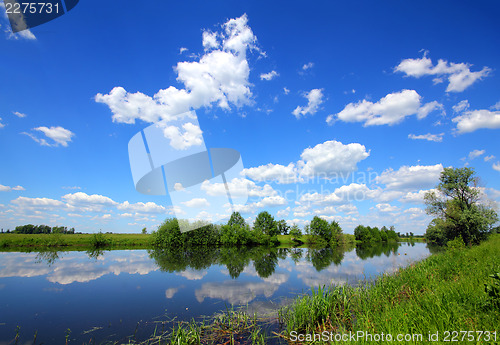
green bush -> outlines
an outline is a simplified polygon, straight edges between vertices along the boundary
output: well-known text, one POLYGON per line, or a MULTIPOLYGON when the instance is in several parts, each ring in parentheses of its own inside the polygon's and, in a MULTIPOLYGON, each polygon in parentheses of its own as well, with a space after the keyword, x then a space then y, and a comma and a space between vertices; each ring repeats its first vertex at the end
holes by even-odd
POLYGON ((454 239, 449 241, 448 241, 446 245, 449 250, 459 250, 465 248, 465 244, 462 238, 462 237, 459 236, 454 239))
POLYGON ((94 247, 95 248, 100 248, 106 246, 111 245, 111 241, 112 242, 110 238, 106 237, 107 236, 100 231, 98 233, 94 233, 91 238, 90 241, 90 245, 94 247))

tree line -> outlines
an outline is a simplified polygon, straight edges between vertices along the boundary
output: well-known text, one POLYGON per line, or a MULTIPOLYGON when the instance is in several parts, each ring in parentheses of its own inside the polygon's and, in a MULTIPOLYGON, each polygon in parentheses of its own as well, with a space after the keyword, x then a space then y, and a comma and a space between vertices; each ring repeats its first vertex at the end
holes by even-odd
POLYGON ((398 235, 395 231, 392 225, 388 230, 385 225, 380 229, 377 227, 373 227, 358 225, 354 231, 355 239, 363 243, 377 242, 381 242, 398 241, 398 235))
MULTIPOLYGON (((20 234, 75 234, 75 229, 73 228, 68 229, 68 227, 60 226, 56 226, 52 227, 45 225, 38 225, 28 224, 26 225, 17 226, 12 232, 13 233, 20 234)), ((7 233, 11 233, 11 232, 10 230, 7 230, 7 233)), ((2 231, 3 233, 3 228, 2 231)))
MULTIPOLYGON (((239 212, 233 212, 227 224, 220 225, 195 223, 196 229, 182 233, 180 223, 187 221, 174 218, 166 219, 152 234, 152 243, 154 247, 164 247, 178 248, 182 247, 219 245, 228 246, 257 245, 279 245, 278 235, 289 235, 300 244, 299 239, 302 235, 302 231, 297 225, 289 226, 285 220, 275 220, 273 216, 266 211, 258 213, 252 228, 246 222, 239 212)), ((342 229, 336 221, 329 222, 316 216, 306 228, 306 233, 314 236, 314 241, 321 245, 338 245, 342 240, 342 229)))

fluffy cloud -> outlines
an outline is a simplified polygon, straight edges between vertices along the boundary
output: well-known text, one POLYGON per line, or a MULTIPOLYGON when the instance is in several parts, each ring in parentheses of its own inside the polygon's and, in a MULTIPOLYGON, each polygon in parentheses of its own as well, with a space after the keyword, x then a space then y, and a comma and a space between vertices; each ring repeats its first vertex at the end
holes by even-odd
POLYGON ((209 207, 210 205, 210 203, 204 198, 195 198, 185 202, 182 202, 182 204, 188 207, 194 208, 198 208, 209 207))
POLYGON ((379 125, 394 125, 404 120, 407 116, 416 115, 418 119, 424 118, 432 111, 438 109, 443 109, 442 104, 434 101, 421 106, 421 96, 414 90, 402 90, 402 91, 389 94, 384 97, 375 103, 365 100, 360 101, 356 103, 350 103, 340 112, 335 116, 330 114, 326 120, 328 124, 332 124, 336 118, 345 122, 363 122, 364 126, 379 125))
MULTIPOLYGON (((5 127, 5 124, 3 124, 0 122, 0 129, 1 128, 5 127)), ((2 120, 2 118, 0 118, 0 121, 3 121, 2 120)))
POLYGON ((47 198, 37 198, 19 197, 11 201, 11 203, 17 206, 22 208, 35 209, 53 209, 63 207, 64 203, 58 200, 47 198))
POLYGON ((115 205, 119 204, 108 197, 96 194, 90 195, 83 192, 77 192, 77 193, 62 195, 62 199, 71 204, 89 204, 110 205, 115 205))
POLYGON ((304 94, 304 97, 308 100, 308 104, 304 107, 298 106, 292 113, 298 120, 302 116, 306 116, 307 114, 314 115, 318 111, 319 107, 323 102, 323 92, 322 94, 323 89, 313 89, 309 92, 304 94))
POLYGON ((205 50, 215 49, 219 48, 220 45, 217 37, 217 33, 215 33, 208 31, 204 31, 202 35, 202 44, 205 50))
POLYGON ((247 176, 256 181, 261 182, 265 181, 269 182, 273 181, 284 184, 291 183, 303 182, 309 177, 319 176, 320 177, 329 178, 347 174, 357 170, 357 163, 366 158, 371 154, 367 152, 365 146, 358 143, 352 143, 345 145, 337 141, 327 141, 313 147, 306 148, 301 155, 301 159, 295 163, 290 163, 286 166, 278 164, 269 164, 251 168, 244 169, 241 174, 247 176))
POLYGON ((198 125, 188 122, 182 125, 183 133, 177 126, 166 126, 163 130, 164 136, 170 140, 170 145, 174 148, 180 150, 185 150, 193 146, 198 146, 203 144, 202 132, 198 125))
POLYGON ((378 204, 376 205, 376 209, 380 212, 394 212, 399 210, 399 208, 395 206, 391 205, 387 203, 381 203, 383 204, 378 204))
POLYGON ((149 202, 143 203, 144 202, 139 202, 132 204, 127 201, 117 205, 117 209, 127 212, 143 213, 152 214, 160 214, 167 213, 167 208, 163 206, 157 204, 153 202, 149 202))
POLYGON ((428 133, 428 134, 419 135, 411 134, 408 135, 408 138, 415 140, 424 140, 436 142, 442 142, 444 134, 445 133, 435 134, 428 133))
MULTIPOLYGON (((230 191, 232 196, 237 197, 241 197, 247 195, 251 197, 262 197, 274 196, 278 194, 271 186, 267 184, 263 186, 258 186, 254 182, 244 178, 235 178, 230 181, 228 181, 227 186, 230 191)), ((201 186, 201 190, 204 190, 208 195, 213 196, 223 196, 227 195, 226 186, 222 183, 212 183, 206 179, 201 186)))
POLYGON ((410 189, 422 189, 429 188, 437 184, 438 181, 443 168, 442 164, 435 164, 437 165, 425 166, 402 166, 399 170, 395 171, 392 169, 385 170, 380 176, 376 177, 376 182, 386 185, 387 189, 401 190, 410 189))
POLYGON ((500 172, 500 162, 498 162, 492 165, 493 169, 500 172))
POLYGON ((15 191, 24 191, 25 189, 25 188, 19 185, 14 187, 6 186, 0 184, 0 192, 15 191))
POLYGON ((438 190, 432 189, 428 190, 420 190, 417 192, 408 192, 403 198, 399 199, 399 201, 404 203, 423 204, 424 202, 424 198, 425 194, 432 191, 436 192, 438 190))
POLYGON ((293 183, 297 181, 297 169, 294 163, 290 163, 287 167, 279 164, 275 164, 269 163, 269 164, 251 168, 243 169, 241 174, 246 176, 250 178, 255 181, 261 182, 266 181, 266 182, 275 181, 279 183, 293 183))
POLYGON ((201 107, 209 107, 215 104, 222 109, 229 110, 232 105, 239 107, 245 104, 250 104, 252 94, 250 90, 249 75, 250 70, 246 56, 246 51, 256 49, 256 38, 249 26, 247 16, 244 15, 238 18, 227 21, 222 27, 221 32, 212 33, 207 31, 203 32, 203 44, 205 52, 198 61, 187 62, 179 62, 175 68, 178 81, 184 84, 185 89, 178 89, 172 86, 166 89, 159 90, 153 97, 140 93, 130 93, 121 87, 114 87, 109 94, 100 94, 95 95, 95 101, 108 105, 113 114, 112 119, 116 122, 132 124, 138 119, 147 122, 157 122, 161 120, 171 120, 176 119, 176 115, 184 113, 192 109, 197 109, 201 107))
POLYGON ((485 150, 478 150, 476 149, 472 151, 468 154, 469 159, 472 160, 484 154, 485 152, 485 150))
POLYGON ((273 79, 278 76, 279 76, 279 73, 275 72, 277 71, 272 70, 271 72, 263 74, 260 75, 260 79, 263 80, 269 81, 273 79))
POLYGON ((43 127, 39 127, 32 129, 34 130, 42 132, 46 137, 53 140, 53 143, 49 143, 46 139, 42 138, 38 138, 38 137, 32 134, 24 132, 22 133, 28 136, 38 143, 43 146, 48 146, 55 147, 60 145, 66 147, 67 147, 72 138, 75 134, 71 132, 71 131, 59 126, 55 127, 50 127, 50 128, 42 126, 43 127))
POLYGON ((287 207, 287 208, 280 210, 276 213, 276 216, 279 218, 287 217, 290 213, 290 207, 287 207))
POLYGON ((257 208, 270 207, 286 205, 287 203, 286 199, 281 196, 277 195, 273 196, 271 196, 263 198, 262 200, 256 203, 257 208))
POLYGON ((372 190, 364 184, 352 183, 351 184, 342 186, 336 189, 331 193, 326 192, 320 193, 316 192, 312 193, 305 193, 301 195, 299 201, 302 206, 309 206, 310 204, 319 205, 339 205, 348 204, 352 201, 361 201, 374 198, 378 196, 380 192, 379 190, 372 190))
POLYGON ((447 77, 449 83, 446 90, 448 92, 461 92, 477 81, 485 77, 490 73, 491 69, 487 67, 483 67, 482 71, 471 72, 470 68, 472 65, 465 63, 450 63, 445 60, 440 59, 436 65, 433 65, 432 60, 425 55, 419 59, 404 59, 399 65, 395 67, 395 71, 404 73, 408 76, 419 78, 428 75, 432 75, 437 77, 433 82, 438 83, 442 81, 441 77, 447 77))
POLYGON ((99 212, 103 211, 107 207, 116 206, 119 204, 110 198, 102 195, 95 194, 91 195, 81 192, 76 193, 63 195, 62 199, 67 202, 67 206, 70 211, 89 212, 99 212))
POLYGON ((340 142, 332 140, 324 142, 313 147, 305 149, 301 155, 302 161, 297 162, 301 170, 301 175, 308 176, 322 175, 329 177, 339 174, 345 174, 357 170, 357 163, 365 159, 371 154, 367 152, 365 146, 358 143, 352 143, 345 145, 340 142))
POLYGON ((461 134, 464 133, 472 132, 479 129, 496 129, 500 128, 500 111, 492 111, 484 109, 482 110, 477 110, 467 111, 463 113, 463 114, 452 119, 457 125, 457 132, 461 134))

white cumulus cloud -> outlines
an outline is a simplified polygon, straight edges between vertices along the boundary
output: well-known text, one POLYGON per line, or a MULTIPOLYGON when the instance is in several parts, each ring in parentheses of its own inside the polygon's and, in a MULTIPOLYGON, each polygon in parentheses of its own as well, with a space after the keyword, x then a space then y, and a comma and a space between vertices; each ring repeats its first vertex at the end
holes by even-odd
POLYGON ((0 192, 15 191, 24 191, 25 189, 25 188, 19 185, 13 187, 2 185, 0 183, 0 192))
POLYGON ((323 102, 323 89, 312 89, 312 90, 304 94, 304 96, 308 101, 308 105, 303 107, 299 105, 292 113, 298 120, 302 116, 310 115, 314 115, 318 111, 319 107, 323 102))
POLYGON ((263 74, 260 75, 260 79, 263 80, 269 81, 279 76, 279 73, 275 72, 277 71, 272 70, 271 72, 263 74))
POLYGON ((167 126, 162 130, 166 138, 170 139, 170 145, 174 148, 180 150, 185 150, 193 146, 198 146, 203 144, 202 132, 198 125, 188 122, 182 125, 183 133, 179 127, 173 126, 167 126))
POLYGON ((265 181, 266 182, 276 181, 276 182, 285 184, 288 183, 293 183, 297 181, 297 169, 294 163, 291 163, 287 166, 276 164, 269 163, 269 164, 251 168, 247 168, 242 170, 241 174, 246 176, 250 178, 255 181, 261 182, 265 181))
POLYGON ((468 154, 469 159, 472 160, 484 154, 485 152, 485 150, 478 150, 476 149, 472 151, 468 154))
POLYGON ((399 65, 395 67, 395 71, 404 73, 408 76, 419 78, 428 75, 437 76, 434 83, 438 83, 442 81, 441 77, 447 77, 449 83, 446 90, 448 92, 461 92, 477 81, 489 75, 491 69, 485 66, 481 71, 471 72, 470 68, 473 65, 466 63, 451 63, 445 60, 440 59, 435 66, 430 59, 425 55, 419 59, 404 59, 399 65))
POLYGON ((357 170, 357 164, 368 157, 371 154, 366 150, 365 146, 358 143, 352 143, 345 145, 338 141, 333 140, 325 142, 304 150, 301 155, 302 161, 297 162, 301 169, 300 174, 306 176, 324 175, 330 177, 336 174, 343 174, 352 172, 357 170))
POLYGON ((456 129, 459 134, 467 133, 475 131, 479 129, 496 129, 500 128, 500 111, 492 111, 485 109, 480 110, 465 111, 463 114, 452 119, 453 122, 456 123, 457 128, 456 129))
POLYGON ((53 143, 48 142, 45 138, 39 138, 33 134, 24 132, 22 133, 30 137, 41 145, 44 146, 48 146, 55 147, 60 145, 67 148, 69 142, 71 142, 72 138, 75 134, 69 130, 59 126, 47 128, 49 127, 41 126, 43 127, 39 127, 32 129, 37 131, 42 132, 45 136, 53 141, 53 143))
POLYGON ((364 126, 379 125, 394 125, 401 122, 408 116, 416 115, 418 119, 425 118, 431 112, 438 109, 443 110, 443 105, 435 101, 421 105, 421 96, 414 90, 405 90, 398 92, 392 93, 385 96, 375 103, 365 99, 356 103, 350 103, 340 112, 336 116, 332 115, 328 116, 326 120, 328 124, 332 124, 337 119, 347 122, 363 122, 364 126))
POLYGON ((194 208, 198 208, 209 207, 210 205, 210 203, 204 198, 194 198, 190 200, 182 203, 183 204, 188 207, 194 208))
POLYGON ((402 166, 399 170, 395 171, 392 169, 385 170, 382 174, 376 177, 376 182, 386 185, 387 189, 403 190, 410 189, 421 189, 430 188, 436 185, 438 181, 443 168, 442 164, 435 164, 437 165, 423 166, 419 165, 415 166, 402 166))
POLYGON ((205 52, 198 61, 179 62, 175 68, 177 75, 177 80, 185 86, 182 90, 172 86, 160 90, 152 97, 139 92, 129 93, 122 87, 114 87, 109 94, 100 94, 95 95, 95 101, 106 104, 113 114, 112 118, 114 122, 133 124, 136 119, 152 123, 161 120, 175 120, 177 115, 202 107, 210 107, 214 104, 223 109, 227 110, 231 109, 231 105, 238 107, 252 103, 249 76, 250 70, 246 56, 247 50, 258 50, 256 46, 256 38, 249 26, 247 15, 228 20, 222 27, 222 31, 213 33, 208 31, 203 32, 203 44, 205 52))
POLYGON ((133 203, 132 204, 127 201, 117 205, 117 209, 127 212, 143 213, 154 214, 160 214, 167 213, 167 208, 163 206, 157 204, 153 202, 147 202, 145 203, 141 202, 133 203))

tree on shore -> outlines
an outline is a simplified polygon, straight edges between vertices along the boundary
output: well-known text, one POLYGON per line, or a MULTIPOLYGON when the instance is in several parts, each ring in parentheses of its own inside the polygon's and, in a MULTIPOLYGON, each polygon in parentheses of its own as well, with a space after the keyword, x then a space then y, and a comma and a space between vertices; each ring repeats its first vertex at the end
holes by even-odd
POLYGON ((312 220, 309 226, 310 232, 313 236, 314 235, 318 236, 330 244, 330 245, 339 244, 342 238, 342 230, 339 224, 334 219, 331 223, 317 216, 315 216, 312 220))
POLYGON ((233 212, 230 217, 229 221, 228 221, 227 225, 232 226, 236 225, 241 227, 245 227, 246 225, 246 223, 244 219, 239 212, 233 212))
POLYGON ((273 216, 266 211, 261 211, 257 216, 254 223, 254 230, 260 231, 264 234, 272 237, 278 235, 278 231, 277 222, 275 221, 273 216))
POLYGON ((471 168, 466 167, 464 168, 445 168, 441 173, 440 178, 440 182, 434 191, 427 192, 424 199, 427 206, 426 212, 437 217, 429 224, 425 236, 426 240, 432 243, 443 244, 458 237, 462 238, 464 244, 477 244, 483 240, 492 229, 493 225, 498 221, 498 215, 492 208, 480 202, 480 191, 478 187, 478 179, 475 175, 475 171, 471 168))

